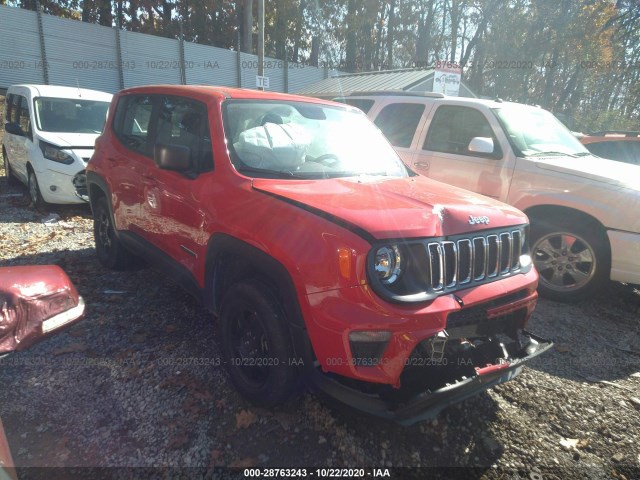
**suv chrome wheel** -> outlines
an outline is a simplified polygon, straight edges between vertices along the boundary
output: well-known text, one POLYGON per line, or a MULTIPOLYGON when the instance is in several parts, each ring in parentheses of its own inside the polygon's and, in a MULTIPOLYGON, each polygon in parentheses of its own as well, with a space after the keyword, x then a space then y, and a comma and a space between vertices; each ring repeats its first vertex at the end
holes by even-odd
POLYGON ((532 260, 539 273, 539 290, 541 294, 552 299, 573 301, 582 298, 590 292, 605 279, 608 272, 608 246, 602 236, 599 228, 594 225, 589 225, 586 220, 565 221, 563 226, 549 224, 543 221, 532 219, 532 260))

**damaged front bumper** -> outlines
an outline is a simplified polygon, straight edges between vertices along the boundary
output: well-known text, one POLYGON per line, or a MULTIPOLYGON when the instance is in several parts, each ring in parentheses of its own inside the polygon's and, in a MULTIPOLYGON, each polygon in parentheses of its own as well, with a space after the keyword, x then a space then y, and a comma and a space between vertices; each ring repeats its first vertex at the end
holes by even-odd
POLYGON ((72 325, 83 317, 85 309, 84 301, 67 275, 60 267, 53 265, 44 266, 0 267, 0 356, 27 348, 34 343, 60 329, 72 325))
POLYGON ((392 392, 388 386, 373 386, 332 375, 323 374, 318 369, 311 372, 311 385, 317 390, 328 395, 343 404, 372 415, 396 422, 406 426, 435 417, 444 408, 476 395, 493 386, 511 380, 520 373, 525 363, 549 349, 554 344, 523 330, 519 334, 518 351, 509 352, 505 345, 497 341, 489 347, 498 352, 502 351, 494 361, 481 365, 468 365, 461 369, 457 366, 449 368, 445 365, 423 365, 422 375, 430 376, 430 368, 442 370, 437 374, 441 375, 443 369, 452 373, 439 388, 425 388, 419 392, 409 386, 409 395, 402 389, 392 392))
POLYGON ((74 186, 75 192, 76 197, 88 203, 90 199, 89 198, 87 185, 86 174, 86 170, 82 170, 76 174, 73 178, 72 182, 74 186))

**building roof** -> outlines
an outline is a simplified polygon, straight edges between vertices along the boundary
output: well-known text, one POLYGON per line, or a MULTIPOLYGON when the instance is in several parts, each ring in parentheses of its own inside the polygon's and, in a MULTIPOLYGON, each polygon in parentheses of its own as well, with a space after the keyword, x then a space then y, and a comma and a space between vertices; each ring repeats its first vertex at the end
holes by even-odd
MULTIPOLYGON (((432 91, 432 83, 428 84, 429 80, 433 81, 434 69, 413 69, 404 69, 344 74, 339 74, 307 86, 296 93, 305 95, 330 98, 348 95, 356 92, 360 93, 378 91, 432 91)), ((466 96, 475 96, 464 84, 460 84, 461 95, 463 90, 470 94, 466 96)))

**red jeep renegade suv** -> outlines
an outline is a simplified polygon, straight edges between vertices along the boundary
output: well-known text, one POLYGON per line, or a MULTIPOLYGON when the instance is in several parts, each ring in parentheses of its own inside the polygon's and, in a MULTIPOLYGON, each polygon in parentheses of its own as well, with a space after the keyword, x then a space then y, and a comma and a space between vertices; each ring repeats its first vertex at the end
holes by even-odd
POLYGON ((116 269, 127 268, 134 254, 165 270, 218 317, 223 358, 234 386, 252 401, 269 407, 286 401, 302 379, 350 406, 405 424, 432 417, 445 407, 517 375, 525 362, 551 346, 523 329, 535 306, 537 277, 529 255, 527 218, 519 211, 497 201, 417 176, 407 169, 382 135, 359 110, 349 106, 297 96, 204 86, 147 86, 120 91, 113 99, 104 133, 96 143, 96 151, 87 168, 87 186, 94 217, 96 252, 103 265, 116 269))

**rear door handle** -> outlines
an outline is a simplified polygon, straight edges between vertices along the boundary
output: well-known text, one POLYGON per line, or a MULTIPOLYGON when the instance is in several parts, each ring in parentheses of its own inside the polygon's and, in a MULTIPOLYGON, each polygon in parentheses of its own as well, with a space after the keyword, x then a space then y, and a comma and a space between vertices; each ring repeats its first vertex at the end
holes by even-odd
POLYGON ((429 162, 425 162, 419 161, 418 162, 414 162, 414 166, 418 168, 428 169, 430 166, 429 162))

